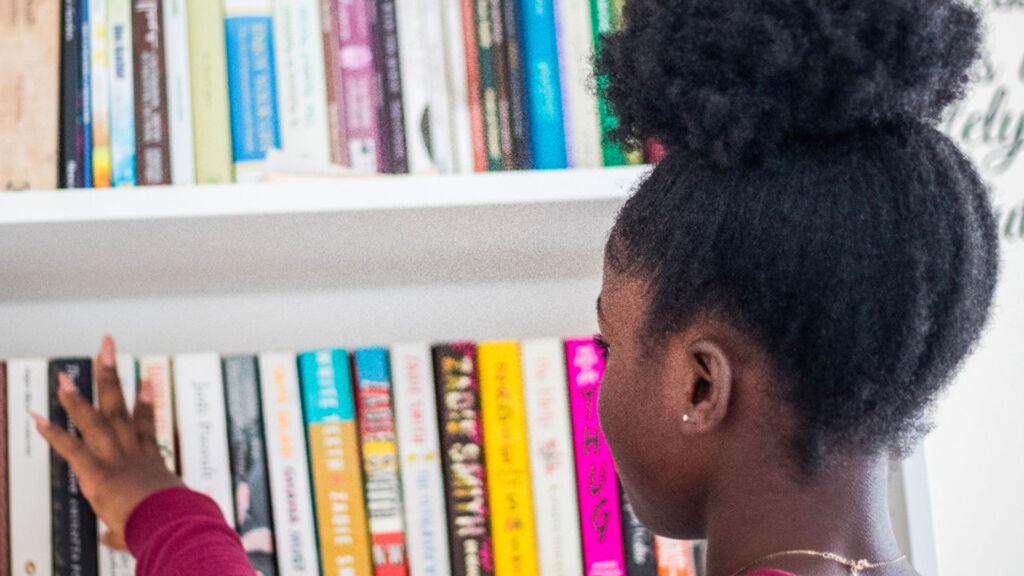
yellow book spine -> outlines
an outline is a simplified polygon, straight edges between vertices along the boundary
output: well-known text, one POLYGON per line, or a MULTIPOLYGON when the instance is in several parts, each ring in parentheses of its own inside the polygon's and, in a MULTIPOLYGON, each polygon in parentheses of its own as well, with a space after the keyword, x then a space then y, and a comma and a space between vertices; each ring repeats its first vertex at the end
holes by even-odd
POLYGON ((354 421, 315 423, 308 426, 311 467, 314 487, 323 574, 333 576, 361 576, 372 574, 361 474, 356 425, 354 421))
POLYGON ((478 353, 482 421, 493 538, 495 576, 538 576, 532 495, 520 350, 518 342, 492 342, 479 344, 478 353))

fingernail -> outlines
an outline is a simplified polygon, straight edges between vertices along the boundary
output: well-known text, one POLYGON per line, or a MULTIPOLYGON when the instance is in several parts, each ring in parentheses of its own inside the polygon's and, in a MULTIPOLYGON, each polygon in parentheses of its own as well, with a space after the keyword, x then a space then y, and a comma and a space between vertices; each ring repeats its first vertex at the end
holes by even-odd
POLYGON ((69 394, 77 394, 77 389, 74 383, 69 376, 65 373, 61 372, 58 376, 59 384, 59 391, 69 394))
POLYGON ((139 402, 146 404, 153 404, 153 391, 151 382, 145 379, 141 384, 137 398, 139 402))
POLYGON ((49 420, 42 416, 36 413, 30 413, 31 418, 35 421, 37 428, 42 430, 48 428, 50 424, 49 420))
POLYGON ((116 362, 116 353, 114 341, 109 335, 103 337, 99 356, 101 364, 107 368, 111 368, 115 366, 116 362))

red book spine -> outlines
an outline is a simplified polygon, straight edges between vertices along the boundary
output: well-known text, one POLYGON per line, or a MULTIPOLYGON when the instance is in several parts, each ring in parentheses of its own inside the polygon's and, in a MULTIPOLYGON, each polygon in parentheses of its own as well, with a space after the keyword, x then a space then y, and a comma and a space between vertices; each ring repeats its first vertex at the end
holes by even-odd
POLYGON ((0 576, 9 576, 10 559, 9 554, 9 513, 8 504, 9 498, 7 449, 7 400, 6 363, 0 360, 0 576))
POLYGON ((667 154, 666 149, 658 142, 652 138, 646 141, 644 149, 644 162, 650 164, 655 164, 661 161, 667 154))
POLYGON ((480 73, 475 27, 476 27, 474 7, 474 0, 460 0, 462 17, 467 79, 467 87, 472 135, 474 170, 478 172, 484 172, 488 170, 487 154, 486 149, 480 73))

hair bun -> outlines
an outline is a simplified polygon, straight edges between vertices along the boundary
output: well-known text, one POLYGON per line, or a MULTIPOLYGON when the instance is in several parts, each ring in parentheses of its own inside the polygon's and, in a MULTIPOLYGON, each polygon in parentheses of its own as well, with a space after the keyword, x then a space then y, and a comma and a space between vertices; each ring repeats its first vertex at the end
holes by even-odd
POLYGON ((786 140, 835 136, 876 126, 912 122, 936 123, 947 106, 961 97, 981 44, 980 18, 972 8, 956 0, 626 0, 623 29, 607 36, 597 60, 599 85, 621 123, 612 136, 633 145, 653 137, 670 149, 683 147, 722 167, 761 158, 786 140))

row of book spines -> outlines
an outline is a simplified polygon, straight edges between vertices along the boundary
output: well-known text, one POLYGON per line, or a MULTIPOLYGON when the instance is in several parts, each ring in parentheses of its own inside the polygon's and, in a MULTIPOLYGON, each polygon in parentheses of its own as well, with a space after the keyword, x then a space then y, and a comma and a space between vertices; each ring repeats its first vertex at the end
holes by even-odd
MULTIPOLYGON (((531 403, 536 430, 555 428, 557 438, 557 422, 553 427, 551 420, 558 416, 558 367, 564 368, 557 341, 527 343, 520 370, 519 344, 513 343, 491 343, 481 345, 479 350, 480 408, 476 417, 483 422, 466 441, 475 439, 478 455, 482 461, 484 452, 491 454, 486 466, 479 469, 481 491, 491 486, 491 498, 485 492, 474 494, 484 507, 483 526, 519 527, 514 530, 496 530, 494 562, 499 573, 531 574, 537 569, 534 555, 529 458, 526 449, 525 399, 523 395, 523 370, 530 372, 534 398, 531 403), (490 523, 486 517, 486 501, 492 502, 490 523), (487 445, 480 445, 481 434, 487 445)), ((339 502, 361 502, 358 464, 350 461, 356 455, 353 419, 355 415, 351 393, 347 353, 335 350, 300 355, 299 364, 311 452, 310 456, 320 516, 324 517, 324 501, 330 502, 336 519, 339 502), (316 477, 324 478, 346 467, 355 474, 349 480, 348 494, 342 498, 332 497, 323 498, 316 477), (323 441, 326 458, 322 466, 318 466, 317 441, 323 441), (347 435, 348 444, 338 460, 340 443, 347 435), (344 457, 347 453, 349 460, 347 467, 344 457), (346 422, 349 434, 345 434, 346 422)), ((243 445, 244 451, 232 449, 231 462, 249 461, 249 471, 259 470, 260 465, 251 463, 252 456, 262 454, 261 438, 259 396, 264 398, 263 418, 270 422, 288 422, 287 411, 295 412, 299 403, 296 391, 291 395, 285 393, 289 383, 298 379, 288 374, 290 364, 294 373, 294 356, 286 354, 260 356, 258 369, 254 357, 226 358, 223 363, 224 387, 229 397, 228 423, 232 446, 243 445), (272 383, 274 394, 259 391, 259 373, 272 383), (277 415, 266 399, 272 396, 277 399, 277 415)), ((391 463, 389 467, 394 475, 397 464, 394 431, 394 416, 390 409, 390 395, 386 385, 391 379, 388 373, 387 352, 381 349, 357 351, 354 359, 360 382, 360 398, 364 397, 371 410, 361 409, 364 461, 376 459, 391 463)), ((224 403, 216 400, 216 385, 210 386, 217 378, 219 359, 212 354, 176 358, 174 386, 178 391, 179 434, 186 434, 191 429, 208 429, 216 424, 216 417, 205 423, 204 418, 215 416, 224 403), (197 411, 198 421, 182 422, 189 410, 197 411), (185 403, 188 392, 197 396, 195 405, 185 403)), ((434 349, 438 381, 462 388, 473 388, 476 350, 470 343, 434 349)), ((424 384, 423 365, 427 363, 425 350, 401 351, 395 361, 397 366, 419 365, 419 375, 409 376, 418 371, 396 368, 396 379, 403 393, 420 400, 412 419, 429 424, 432 418, 424 419, 424 384)), ((141 360, 140 367, 143 377, 155 385, 158 422, 163 429, 173 424, 169 401, 160 401, 170 395, 170 361, 158 357, 141 360)), ((576 374, 570 367, 570 376, 586 391, 600 367, 600 360, 589 342, 569 342, 570 366, 577 366, 576 374)), ((191 485, 217 498, 217 488, 207 485, 211 478, 189 475, 192 468, 206 470, 216 465, 216 457, 206 462, 192 462, 186 458, 189 453, 217 454, 216 446, 199 451, 187 437, 178 439, 183 448, 182 472, 191 485)), ((403 553, 388 553, 387 546, 397 546, 401 552, 401 529, 385 532, 373 557, 403 559, 403 553)), ((383 484, 394 492, 385 496, 385 506, 376 506, 368 499, 371 516, 375 509, 400 510, 401 500, 396 476, 383 484)), ((583 411, 575 410, 577 442, 581 433, 590 434, 588 420, 597 416, 586 412, 593 407, 584 406, 583 411)), ((557 531, 562 538, 551 543, 559 545, 549 549, 558 565, 565 565, 564 533, 557 531)), ((235 520, 240 530, 269 526, 269 517, 257 522, 239 515, 235 520)), ((75 363, 64 362, 59 369, 80 374, 89 368, 88 360, 75 363)), ((325 534, 326 525, 321 523, 321 544, 349 540, 325 534)), ((404 567, 377 565, 377 573, 404 573, 404 567)), ((225 514, 230 517, 230 490, 223 490, 226 494, 220 498, 225 514)), ((453 515, 459 508, 456 492, 449 491, 449 505, 453 515)), ((459 522, 459 517, 450 517, 455 534, 460 528, 479 524, 459 522)), ((273 445, 273 438, 287 437, 287 430, 271 430, 267 436, 273 445)), ((533 475, 539 497, 545 493, 539 472, 533 475)), ((252 551, 255 566, 267 556, 266 551, 252 551)), ((551 441, 535 438, 532 445, 544 445, 545 450, 551 451, 551 441)), ((305 452, 293 455, 297 471, 305 460, 305 452)), ((429 430, 412 430, 412 438, 430 437, 429 430)), ((257 497, 260 482, 258 478, 246 491, 257 497)), ((438 396, 442 406, 450 390, 438 387, 438 396)), ((340 524, 349 531, 360 522, 345 521, 340 524)), ((610 546, 612 556, 622 556, 621 547, 610 546)), ((575 498, 556 498, 550 503, 574 502, 575 498)), ((391 525, 401 526, 401 514, 396 514, 391 525)), ((569 549, 579 548, 578 536, 575 543, 568 537, 569 549)), ((241 481, 237 467, 233 467, 236 486, 241 481)), ((347 563, 358 555, 341 553, 347 563)), ((209 444, 216 439, 215 436, 196 440, 209 444)), ((295 435, 304 435, 300 429, 290 431, 295 435)), ((367 468, 368 482, 374 469, 367 468)), ((451 475, 453 461, 445 469, 451 475)), ((254 498, 255 505, 250 511, 259 507, 258 498, 254 498)), ((329 558, 323 557, 324 567, 328 566, 329 558)), ((174 458, 171 454, 169 465, 174 467, 174 458)), ((538 544, 545 541, 538 532, 538 544)), ((174 436, 165 430, 162 437, 174 436)), ((596 560, 606 567, 607 560, 596 560)), ((461 563, 455 561, 456 574, 461 563)), ((554 573, 569 574, 574 572, 559 571, 554 573)), ((573 470, 569 466, 570 484, 573 470)), ((352 506, 353 514, 360 506, 352 506)), ((561 389, 565 392, 563 375, 561 389)), ((566 405, 561 416, 566 417, 566 405)), ((554 478, 556 484, 564 479, 554 478)), ((294 542, 294 533, 288 540, 294 542)))

